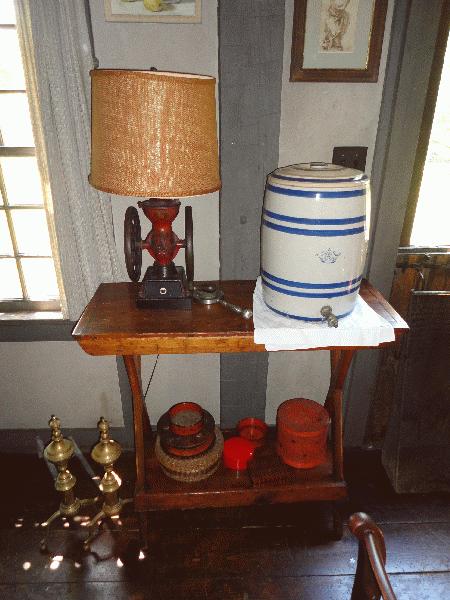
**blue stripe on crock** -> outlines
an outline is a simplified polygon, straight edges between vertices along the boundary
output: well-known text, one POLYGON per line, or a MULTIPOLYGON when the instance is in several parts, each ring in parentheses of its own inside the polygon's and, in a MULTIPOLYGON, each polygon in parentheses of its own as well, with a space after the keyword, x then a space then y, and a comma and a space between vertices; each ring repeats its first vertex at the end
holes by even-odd
MULTIPOLYGON (((269 309, 282 316, 298 320, 310 322, 325 322, 325 318, 317 318, 295 315, 275 309, 266 302, 265 303, 269 309)), ((340 319, 345 317, 349 315, 353 312, 353 308, 352 310, 342 314, 336 316, 336 318, 340 319)))
POLYGON ((359 283, 350 289, 337 292, 324 292, 319 294, 313 293, 300 292, 286 289, 276 286, 269 282, 262 276, 262 282, 266 287, 284 295, 306 298, 329 298, 340 297, 352 294, 358 291, 360 285, 359 283))
POLYGON ((340 237, 359 234, 364 232, 366 228, 361 227, 350 229, 331 229, 327 230, 325 229, 321 230, 303 229, 288 227, 276 224, 263 219, 263 224, 269 228, 285 233, 306 236, 329 237, 340 237))
POLYGON ((366 189, 347 190, 327 192, 323 191, 316 191, 282 188, 268 183, 266 189, 281 195, 304 197, 316 199, 333 199, 348 198, 364 196, 366 193, 366 189))
POLYGON ((281 221, 295 223, 313 225, 339 225, 359 223, 367 221, 365 215, 361 215, 356 217, 352 217, 339 219, 314 219, 294 217, 289 216, 276 213, 265 208, 262 213, 271 218, 277 219, 281 221))
POLYGON ((344 281, 331 283, 311 283, 289 280, 273 275, 262 269, 261 274, 264 278, 269 279, 277 283, 288 286, 296 288, 313 289, 330 289, 339 288, 350 287, 360 282, 362 278, 362 275, 354 279, 348 281, 344 281))
POLYGON ((294 181, 304 182, 311 183, 331 183, 354 182, 364 182, 368 180, 368 176, 358 176, 350 178, 335 179, 317 178, 310 178, 292 177, 275 174, 271 174, 271 177, 276 178, 281 180, 294 181))

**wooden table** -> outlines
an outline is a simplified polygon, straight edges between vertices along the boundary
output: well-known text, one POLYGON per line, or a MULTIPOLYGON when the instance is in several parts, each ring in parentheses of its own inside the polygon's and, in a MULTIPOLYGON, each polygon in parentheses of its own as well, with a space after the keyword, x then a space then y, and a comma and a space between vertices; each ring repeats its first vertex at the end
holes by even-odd
MULTIPOLYGON (((83 349, 91 355, 123 355, 133 398, 136 473, 135 507, 140 515, 142 534, 147 532, 146 511, 179 508, 197 508, 321 500, 333 501, 344 499, 347 493, 343 473, 343 439, 342 400, 345 379, 353 356, 358 347, 329 347, 331 358, 331 378, 325 406, 331 416, 331 436, 327 462, 319 467, 307 470, 294 469, 283 464, 275 452, 275 436, 273 431, 265 448, 258 450, 248 470, 238 476, 222 466, 213 476, 200 483, 180 483, 167 478, 161 470, 154 456, 151 429, 143 398, 141 379, 141 355, 154 354, 169 354, 259 352, 265 351, 265 346, 254 344, 253 323, 245 320, 218 304, 207 306, 194 303, 191 311, 138 309, 135 304, 137 284, 131 283, 101 284, 86 308, 72 334, 83 349)), ((377 290, 363 280, 360 291, 362 298, 381 316, 393 325, 397 338, 406 328, 395 311, 377 290)), ((230 302, 243 306, 251 306, 255 281, 224 281, 218 283, 230 302)), ((336 537, 342 536, 342 522, 335 517, 334 532, 336 537)))

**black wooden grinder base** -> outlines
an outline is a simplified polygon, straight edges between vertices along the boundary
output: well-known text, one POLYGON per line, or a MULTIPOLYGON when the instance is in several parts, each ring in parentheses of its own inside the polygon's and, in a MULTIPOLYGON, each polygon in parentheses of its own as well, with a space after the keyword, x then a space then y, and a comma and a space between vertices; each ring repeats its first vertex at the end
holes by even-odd
POLYGON ((166 309, 177 309, 190 310, 192 306, 192 293, 187 289, 185 273, 183 267, 178 266, 171 270, 167 277, 162 278, 160 270, 153 266, 149 266, 140 285, 136 301, 137 306, 141 308, 166 309))

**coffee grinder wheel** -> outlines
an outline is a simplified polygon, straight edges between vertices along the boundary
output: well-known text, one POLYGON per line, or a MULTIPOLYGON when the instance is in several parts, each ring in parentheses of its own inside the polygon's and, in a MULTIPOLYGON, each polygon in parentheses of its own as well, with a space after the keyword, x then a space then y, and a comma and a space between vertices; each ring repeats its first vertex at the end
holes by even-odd
POLYGON ((185 254, 186 272, 186 276, 187 286, 189 290, 193 290, 194 272, 194 260, 193 237, 193 227, 192 206, 185 206, 185 254))
POLYGON ((142 259, 142 250, 141 229, 138 211, 134 206, 131 206, 126 209, 124 224, 124 249, 127 271, 129 276, 132 281, 138 281, 141 275, 142 259))

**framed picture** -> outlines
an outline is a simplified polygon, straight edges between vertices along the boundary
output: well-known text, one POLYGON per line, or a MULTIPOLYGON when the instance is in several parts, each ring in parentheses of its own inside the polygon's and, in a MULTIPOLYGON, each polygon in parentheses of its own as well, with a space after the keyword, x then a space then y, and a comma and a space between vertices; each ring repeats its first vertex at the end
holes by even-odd
POLYGON ((290 81, 331 82, 377 82, 388 0, 294 0, 294 13, 290 81))
POLYGON ((201 0, 105 0, 105 17, 107 21, 151 22, 170 23, 201 23, 201 0))

